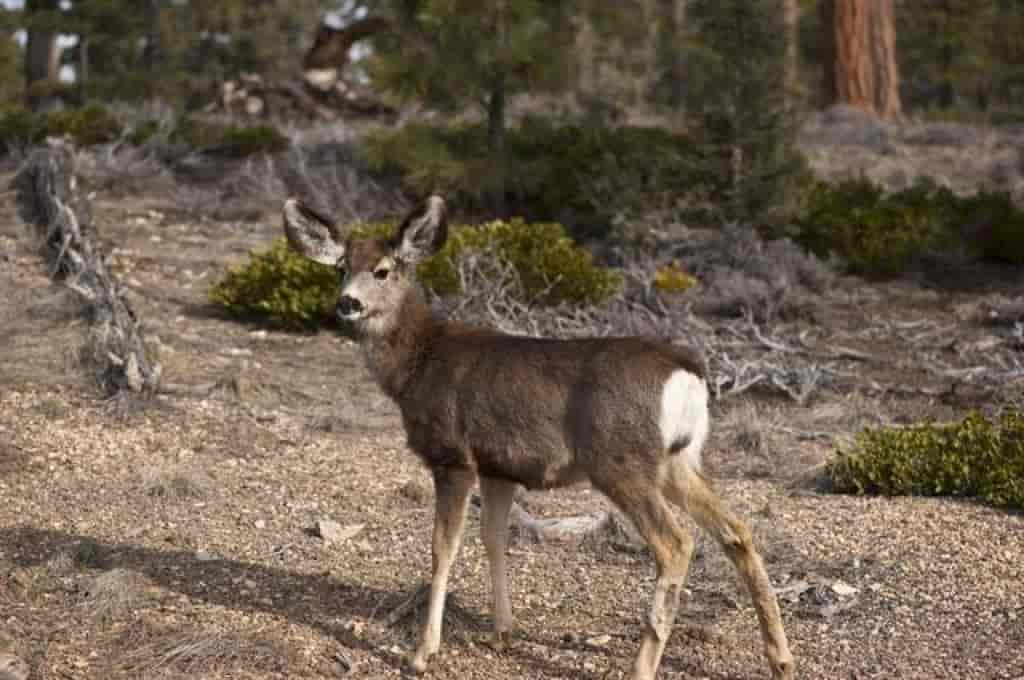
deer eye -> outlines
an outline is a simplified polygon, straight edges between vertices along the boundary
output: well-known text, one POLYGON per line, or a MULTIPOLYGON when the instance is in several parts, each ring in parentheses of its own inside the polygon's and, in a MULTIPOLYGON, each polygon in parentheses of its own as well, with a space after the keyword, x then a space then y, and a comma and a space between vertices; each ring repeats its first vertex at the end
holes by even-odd
POLYGON ((384 280, 389 276, 390 270, 385 267, 381 267, 373 271, 374 277, 379 280, 384 280))

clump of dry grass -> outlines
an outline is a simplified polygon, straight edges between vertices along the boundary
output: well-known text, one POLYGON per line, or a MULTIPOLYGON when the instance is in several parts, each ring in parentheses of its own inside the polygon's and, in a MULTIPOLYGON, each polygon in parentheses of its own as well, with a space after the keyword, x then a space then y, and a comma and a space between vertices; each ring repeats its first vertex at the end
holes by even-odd
POLYGON ((148 468, 142 472, 142 489, 147 496, 174 500, 181 499, 198 499, 206 497, 209 493, 213 481, 206 474, 189 467, 181 465, 165 465, 148 468))
POLYGON ((208 677, 234 667, 243 668, 247 671, 283 672, 295 661, 295 653, 280 641, 254 638, 233 632, 208 627, 190 630, 162 631, 158 634, 150 635, 151 640, 134 646, 133 650, 115 662, 119 669, 136 677, 153 677, 157 675, 182 673, 192 677, 208 677))
POLYGON ((80 606, 88 610, 91 616, 103 622, 108 622, 130 611, 138 608, 148 597, 146 580, 136 573, 120 567, 104 572, 88 580, 82 588, 80 606))

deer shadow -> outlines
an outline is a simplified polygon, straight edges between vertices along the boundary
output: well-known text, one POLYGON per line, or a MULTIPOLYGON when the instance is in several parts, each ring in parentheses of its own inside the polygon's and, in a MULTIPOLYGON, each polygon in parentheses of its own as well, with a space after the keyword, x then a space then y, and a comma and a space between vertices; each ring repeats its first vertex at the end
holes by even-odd
MULTIPOLYGON (((154 584, 198 602, 216 605, 241 613, 268 613, 321 631, 347 648, 365 651, 387 666, 403 671, 407 668, 403 655, 392 651, 394 640, 373 640, 358 636, 344 625, 343 620, 382 621, 386 612, 415 592, 418 584, 409 589, 386 589, 346 579, 335 574, 308 574, 253 562, 220 558, 207 559, 192 551, 158 549, 125 543, 105 543, 87 535, 23 526, 0 528, 0 545, 8 546, 8 559, 19 567, 30 568, 58 558, 77 546, 88 545, 91 564, 108 569, 125 569, 146 577, 154 584), (246 583, 244 592, 237 584, 246 583)), ((608 677, 612 670, 601 675, 552 660, 553 653, 574 647, 552 635, 524 635, 520 637, 537 646, 551 648, 548 654, 537 653, 516 645, 503 652, 534 672, 528 676, 571 677, 608 677)), ((467 647, 474 637, 487 635, 490 630, 490 617, 461 606, 450 592, 445 614, 446 628, 444 647, 467 647)), ((587 654, 609 656, 609 651, 588 649, 587 654)), ((418 608, 414 611, 417 619, 425 613, 418 608)), ((392 638, 397 634, 393 631, 386 636, 392 638)), ((611 665, 620 666, 617 659, 611 665)))

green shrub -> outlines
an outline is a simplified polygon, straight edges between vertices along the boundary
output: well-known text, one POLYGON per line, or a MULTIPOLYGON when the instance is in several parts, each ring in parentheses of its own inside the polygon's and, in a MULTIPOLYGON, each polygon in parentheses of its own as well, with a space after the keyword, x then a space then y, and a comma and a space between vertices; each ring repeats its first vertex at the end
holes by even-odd
POLYGON ((286 149, 289 144, 288 138, 271 125, 241 126, 229 125, 187 117, 183 117, 177 124, 170 134, 169 140, 173 143, 183 144, 194 149, 208 151, 237 158, 260 153, 274 153, 286 149))
POLYGON ((672 264, 661 267, 655 273, 653 280, 653 286, 658 290, 665 293, 673 294, 685 292, 698 283, 697 278, 680 268, 678 262, 673 262, 672 264))
POLYGON ((34 114, 25 108, 17 106, 0 109, 0 146, 5 150, 9 150, 27 146, 41 141, 45 135, 44 119, 34 114))
POLYGON ((840 255, 854 273, 888 276, 902 272, 916 259, 930 252, 940 252, 959 245, 985 259, 1024 265, 1024 212, 1017 208, 1008 193, 981 192, 969 197, 961 197, 925 178, 904 191, 889 193, 866 179, 844 181, 835 185, 819 184, 810 192, 805 213, 796 221, 794 238, 819 256, 840 255))
POLYGON ((50 113, 46 118, 46 135, 56 136, 69 135, 77 146, 89 146, 116 141, 122 135, 123 127, 118 118, 103 106, 93 103, 82 108, 50 113))
POLYGON ((68 135, 77 146, 89 146, 116 141, 123 133, 123 126, 115 115, 101 105, 93 103, 81 108, 37 114, 20 107, 13 107, 5 110, 0 116, 0 145, 9 148, 40 143, 47 136, 59 137, 68 135))
POLYGON ((268 250, 252 254, 249 262, 234 268, 211 288, 209 295, 212 302, 223 307, 236 316, 265 318, 272 324, 293 330, 312 329, 321 323, 327 310, 336 302, 340 293, 340 280, 334 268, 316 263, 301 256, 292 250, 284 238, 275 241, 268 250))
POLYGON ((981 192, 972 197, 960 199, 960 226, 969 248, 986 259, 1016 265, 1024 265, 1024 212, 1015 206, 1009 194, 1004 192, 981 192))
POLYGON ((576 244, 559 223, 530 223, 517 218, 508 221, 495 221, 476 227, 464 227, 453 230, 445 246, 432 258, 424 262, 418 271, 423 284, 441 296, 458 292, 457 262, 459 258, 473 251, 492 254, 510 264, 518 275, 519 289, 516 294, 527 302, 550 305, 564 303, 580 305, 601 303, 621 286, 621 278, 616 272, 596 266, 590 253, 576 244))
MULTIPOLYGON (((702 187, 697 151, 688 137, 657 128, 556 125, 544 119, 527 117, 518 127, 509 130, 506 142, 508 204, 513 212, 534 221, 557 221, 568 226, 573 235, 604 235, 610 230, 620 214, 635 215, 666 205, 674 206, 702 187)), ((480 124, 448 127, 412 124, 395 131, 378 132, 367 137, 362 151, 372 169, 398 177, 410 194, 421 195, 439 190, 468 208, 483 208, 496 187, 492 180, 499 176, 487 151, 486 129, 480 124)))
MULTIPOLYGON (((519 278, 519 290, 515 291, 523 300, 543 304, 588 304, 603 301, 619 287, 621 280, 618 274, 594 265, 591 255, 573 242, 558 224, 530 224, 517 219, 507 222, 494 222, 477 227, 466 226, 454 228, 443 249, 420 265, 418 275, 425 287, 439 295, 457 293, 459 283, 457 268, 458 259, 472 252, 491 254, 511 264, 519 278)), ((339 281, 335 269, 308 260, 291 250, 284 239, 279 239, 266 251, 253 254, 249 262, 233 269, 210 290, 210 300, 237 316, 265 318, 275 325, 296 330, 316 328, 339 296, 339 281)), ((352 232, 357 238, 379 238, 390 236, 395 226, 380 223, 357 225, 352 232)))
POLYGON ((1011 411, 994 422, 974 412, 958 423, 943 425, 928 423, 905 428, 883 428, 861 432, 850 451, 838 451, 826 470, 834 491, 861 494, 952 496, 974 497, 994 506, 1024 508, 1024 415, 1011 411))
POLYGON ((160 123, 155 120, 145 120, 136 124, 132 129, 127 136, 128 142, 135 146, 142 146, 148 142, 160 132, 160 123))
POLYGON ((885 194, 882 188, 865 179, 844 181, 836 185, 819 184, 811 190, 805 212, 798 221, 796 239, 822 258, 831 254, 841 255, 854 273, 885 276, 901 273, 916 258, 931 250, 949 245, 955 240, 951 222, 956 210, 956 197, 947 189, 923 182, 898 194, 885 194))

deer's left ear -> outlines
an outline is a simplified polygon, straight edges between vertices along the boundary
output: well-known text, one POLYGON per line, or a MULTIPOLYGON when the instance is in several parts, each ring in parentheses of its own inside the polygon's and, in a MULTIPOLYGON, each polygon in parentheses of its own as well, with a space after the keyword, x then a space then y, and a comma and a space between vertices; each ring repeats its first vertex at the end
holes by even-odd
POLYGON ((430 197, 404 220, 397 235, 397 244, 394 253, 397 258, 413 264, 417 264, 439 250, 444 244, 447 238, 447 218, 445 201, 437 195, 430 197))
POLYGON ((296 251, 310 259, 320 263, 335 266, 344 257, 345 247, 342 236, 335 224, 295 199, 288 199, 283 206, 284 231, 290 244, 296 251))

